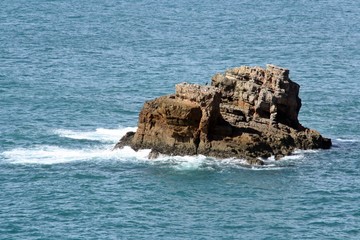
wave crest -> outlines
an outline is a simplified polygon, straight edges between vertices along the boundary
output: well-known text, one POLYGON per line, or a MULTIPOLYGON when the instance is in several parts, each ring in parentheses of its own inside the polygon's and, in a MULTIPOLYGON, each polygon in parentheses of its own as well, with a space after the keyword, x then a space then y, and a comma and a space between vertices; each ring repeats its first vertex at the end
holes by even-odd
POLYGON ((76 161, 107 160, 115 159, 116 160, 122 160, 133 159, 146 160, 150 150, 142 150, 137 152, 132 149, 128 147, 115 151, 110 150, 110 146, 106 147, 102 147, 89 149, 74 149, 64 148, 56 146, 38 146, 29 149, 23 148, 18 148, 8 151, 1 153, 10 163, 23 164, 53 164, 68 163, 76 161))
POLYGON ((61 137, 79 140, 89 140, 98 141, 106 143, 115 143, 128 132, 131 131, 136 131, 138 127, 124 127, 126 128, 110 129, 102 128, 98 128, 94 131, 78 131, 62 129, 58 129, 53 132, 61 137))
POLYGON ((114 129, 98 128, 93 131, 77 131, 62 129, 58 129, 53 131, 61 137, 79 140, 92 140, 100 142, 94 147, 85 146, 78 148, 70 148, 58 146, 40 145, 29 148, 17 148, 4 152, 0 154, 7 162, 17 164, 56 164, 69 163, 77 161, 119 161, 139 163, 144 163, 160 167, 170 168, 177 171, 210 170, 238 169, 263 170, 277 170, 286 167, 293 166, 294 161, 301 161, 306 158, 306 153, 318 152, 315 150, 309 150, 305 151, 301 150, 295 151, 292 155, 284 157, 281 161, 277 161, 273 158, 265 159, 265 166, 250 166, 244 159, 230 158, 222 160, 202 155, 190 156, 175 156, 161 155, 156 159, 147 159, 151 150, 147 149, 136 151, 127 146, 121 149, 111 150, 116 142, 129 131, 136 131, 137 127, 127 127, 125 128, 114 129))

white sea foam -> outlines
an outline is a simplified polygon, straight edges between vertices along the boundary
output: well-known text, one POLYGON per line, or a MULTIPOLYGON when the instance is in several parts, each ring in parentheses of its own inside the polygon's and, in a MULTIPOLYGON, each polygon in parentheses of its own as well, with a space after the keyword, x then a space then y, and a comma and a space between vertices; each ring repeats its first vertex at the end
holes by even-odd
MULTIPOLYGON (((297 149, 291 155, 285 156, 281 158, 280 157, 280 161, 295 160, 300 160, 305 158, 306 156, 306 154, 311 154, 319 152, 320 150, 311 149, 307 150, 303 150, 297 149)), ((275 162, 279 160, 275 160, 274 156, 272 156, 267 159, 263 160, 268 163, 271 162, 275 162)))
POLYGON ((245 159, 233 158, 222 159, 218 159, 211 157, 207 157, 203 155, 189 156, 171 156, 161 155, 160 157, 154 160, 148 160, 149 163, 173 168, 175 170, 183 171, 200 170, 219 170, 221 171, 227 169, 235 169, 258 170, 276 170, 285 168, 272 163, 272 164, 267 163, 262 166, 254 166, 249 164, 245 159))
POLYGON ((148 156, 151 150, 147 149, 136 151, 127 146, 121 149, 111 150, 112 145, 108 145, 96 148, 88 148, 78 149, 64 148, 56 146, 50 146, 47 145, 43 146, 38 146, 31 148, 16 148, 10 151, 6 151, 1 154, 8 162, 16 164, 46 164, 44 165, 67 163, 78 161, 92 161, 96 160, 103 161, 112 160, 117 161, 147 163, 153 165, 158 165, 170 167, 179 170, 193 170, 201 168, 207 159, 206 157, 201 155, 195 156, 170 156, 162 155, 156 159, 148 159, 148 156))
POLYGON ((247 168, 251 166, 250 163, 249 165, 245 159, 233 158, 227 158, 220 161, 221 166, 222 165, 227 166, 243 167, 247 167, 247 168))
POLYGON ((245 159, 229 158, 221 161, 221 165, 224 167, 237 168, 241 169, 254 170, 279 170, 284 168, 284 166, 280 166, 278 165, 279 161, 278 161, 273 158, 266 159, 262 159, 262 160, 264 163, 264 165, 250 165, 245 159))
POLYGON ((150 150, 146 150, 135 151, 129 147, 112 151, 114 144, 129 131, 136 131, 137 127, 124 127, 126 128, 111 129, 99 128, 93 131, 77 131, 62 129, 54 130, 55 133, 62 137, 80 140, 84 139, 102 142, 98 147, 91 147, 93 148, 86 147, 78 149, 59 147, 61 146, 55 146, 43 145, 30 148, 16 148, 12 150, 1 153, 4 158, 10 162, 14 163, 33 164, 51 164, 66 163, 75 161, 104 160, 114 159, 119 160, 129 160, 133 159, 142 160, 146 160, 150 150))
POLYGON ((358 139, 351 139, 337 138, 336 141, 341 142, 346 142, 344 143, 348 142, 353 143, 360 142, 360 140, 358 139))
POLYGON ((157 159, 149 160, 148 161, 149 163, 156 164, 161 164, 161 165, 165 164, 165 166, 169 166, 176 170, 194 170, 198 169, 205 168, 210 159, 203 155, 189 156, 174 156, 160 155, 157 159))
MULTIPOLYGON (((62 137, 80 140, 92 140, 102 142, 96 147, 86 147, 77 149, 45 145, 28 148, 16 148, 12 150, 4 152, 1 155, 9 162, 19 164, 54 164, 67 163, 76 161, 109 160, 114 160, 138 162, 167 167, 182 171, 193 170, 212 170, 219 169, 236 168, 260 170, 279 169, 278 161, 273 158, 265 159, 265 166, 251 166, 243 159, 230 158, 221 160, 201 155, 191 156, 173 156, 161 155, 156 159, 148 159, 149 149, 135 151, 129 147, 125 147, 121 149, 112 150, 115 143, 129 131, 136 131, 137 127, 127 127, 125 128, 111 129, 99 128, 93 131, 77 131, 62 129, 55 130, 55 133, 62 137)), ((297 150, 292 155, 282 158, 282 160, 296 160, 303 159, 306 152, 318 152, 313 150, 297 150)))
POLYGON ((104 142, 109 143, 114 143, 116 142, 128 132, 130 131, 134 131, 135 132, 137 128, 135 127, 127 127, 123 128, 113 129, 98 128, 94 131, 78 131, 62 129, 58 129, 53 132, 57 134, 62 137, 81 140, 83 139, 86 140, 91 140, 104 142))
POLYGON ((299 160, 304 158, 306 156, 303 154, 294 154, 286 156, 285 156, 280 159, 281 160, 299 160))
POLYGON ((121 149, 111 150, 112 145, 104 145, 97 148, 88 148, 78 149, 64 148, 56 146, 38 146, 31 148, 18 148, 4 152, 1 154, 9 163, 18 164, 43 164, 45 165, 69 163, 79 161, 117 161, 139 163, 144 163, 160 167, 171 168, 177 171, 210 170, 238 169, 257 170, 275 170, 284 168, 284 166, 279 166, 275 160, 265 160, 265 166, 251 166, 243 159, 230 158, 221 160, 202 155, 190 156, 173 156, 161 155, 156 159, 148 159, 148 156, 151 150, 147 149, 136 151, 127 146, 121 149))
POLYGON ((55 146, 38 146, 33 148, 28 149, 24 148, 18 148, 8 151, 2 153, 3 157, 8 161, 12 163, 19 164, 54 164, 67 163, 77 161, 105 160, 123 160, 127 161, 133 159, 141 160, 145 160, 149 154, 150 150, 142 150, 137 152, 128 147, 114 151, 111 150, 111 146, 103 147, 99 148, 85 149, 75 149, 63 148, 55 146))

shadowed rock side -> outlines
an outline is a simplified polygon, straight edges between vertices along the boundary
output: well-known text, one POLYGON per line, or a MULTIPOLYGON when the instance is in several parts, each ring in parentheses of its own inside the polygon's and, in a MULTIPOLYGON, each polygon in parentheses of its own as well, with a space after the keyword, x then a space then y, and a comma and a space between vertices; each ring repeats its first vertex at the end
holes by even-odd
POLYGON ((128 133, 116 144, 115 148, 121 148, 127 145, 136 150, 140 149, 151 148, 150 158, 156 158, 159 153, 173 155, 191 155, 200 154, 222 158, 234 157, 247 159, 250 164, 264 164, 258 157, 265 158, 274 155, 276 159, 289 154, 296 149, 327 149, 331 147, 331 140, 323 137, 316 131, 305 128, 298 122, 298 114, 301 107, 301 101, 299 97, 299 85, 289 79, 289 70, 268 64, 266 68, 243 66, 229 70, 222 74, 216 74, 212 79, 211 86, 203 86, 185 83, 177 84, 175 94, 160 97, 145 103, 139 117, 138 131, 128 133))

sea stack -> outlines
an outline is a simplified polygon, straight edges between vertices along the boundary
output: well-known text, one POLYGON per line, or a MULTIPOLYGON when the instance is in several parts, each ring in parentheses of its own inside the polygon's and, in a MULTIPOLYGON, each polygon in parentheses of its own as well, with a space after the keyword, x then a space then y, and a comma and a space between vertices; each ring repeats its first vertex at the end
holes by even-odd
POLYGON ((300 86, 289 79, 289 70, 269 64, 266 68, 243 66, 231 69, 222 74, 217 74, 211 78, 211 86, 203 86, 195 84, 183 83, 177 84, 175 88, 175 94, 164 96, 146 102, 140 113, 137 132, 128 132, 116 145, 115 149, 130 145, 134 150, 143 149, 152 149, 149 158, 156 157, 159 153, 170 155, 193 155, 200 154, 215 157, 220 159, 232 157, 245 159, 251 164, 263 165, 261 158, 273 156, 277 159, 290 154, 296 149, 329 149, 332 144, 330 139, 322 137, 320 133, 302 126, 299 122, 298 116, 301 105, 299 94, 300 86))

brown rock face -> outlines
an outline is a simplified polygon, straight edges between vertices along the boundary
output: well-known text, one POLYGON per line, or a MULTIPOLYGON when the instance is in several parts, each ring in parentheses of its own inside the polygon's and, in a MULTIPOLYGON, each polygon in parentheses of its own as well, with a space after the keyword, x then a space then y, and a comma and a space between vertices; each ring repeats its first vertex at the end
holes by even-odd
POLYGON ((248 121, 259 119, 268 120, 272 123, 281 123, 296 129, 301 128, 298 119, 298 113, 301 107, 301 101, 298 96, 300 86, 289 79, 289 70, 271 65, 267 65, 266 69, 258 67, 253 67, 243 66, 226 71, 225 74, 217 74, 212 79, 212 85, 220 89, 222 94, 222 107, 225 117, 230 117, 231 115, 227 114, 237 110, 242 112, 243 116, 248 121))
POLYGON ((244 66, 226 71, 224 74, 216 74, 212 79, 212 86, 202 86, 194 84, 183 83, 176 85, 176 94, 165 96, 146 102, 139 116, 138 132, 126 134, 115 147, 121 147, 129 145, 136 150, 150 147, 153 150, 150 157, 156 156, 160 153, 172 155, 185 155, 202 154, 221 158, 234 157, 247 159, 250 164, 263 164, 257 157, 268 157, 273 155, 277 158, 290 154, 296 148, 300 149, 331 148, 331 139, 323 138, 318 132, 302 127, 298 120, 298 115, 301 105, 301 101, 299 97, 299 85, 289 79, 289 70, 268 64, 266 68, 244 66))

